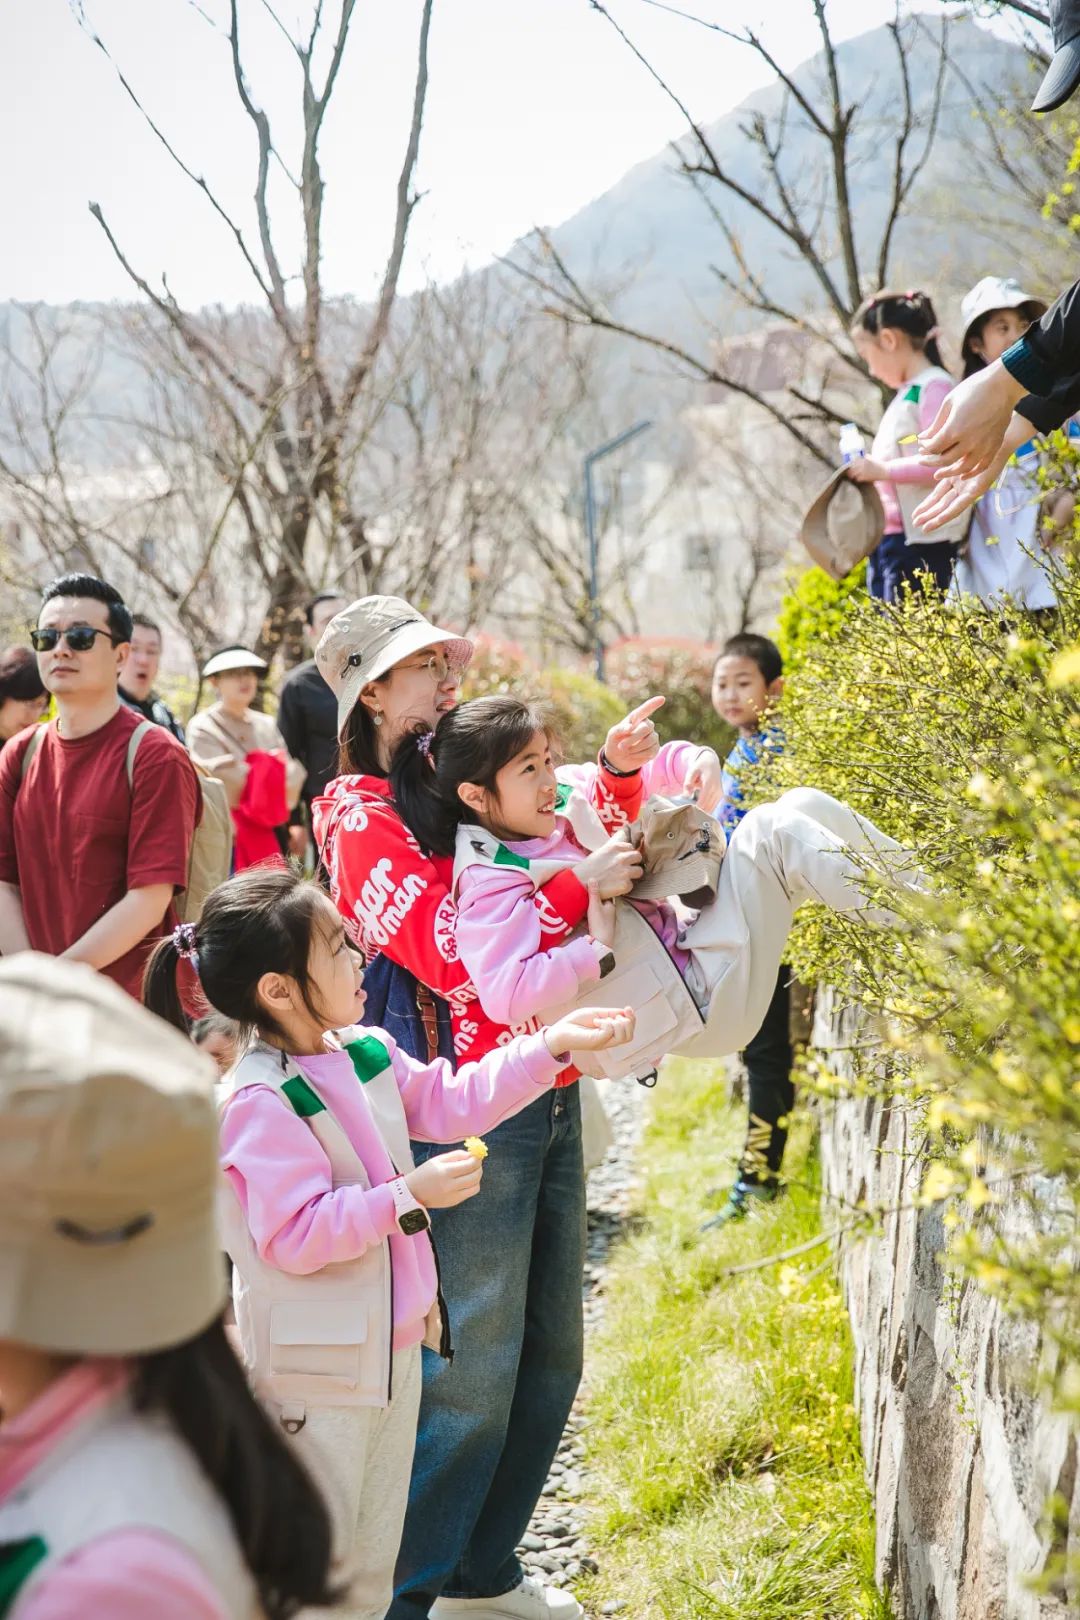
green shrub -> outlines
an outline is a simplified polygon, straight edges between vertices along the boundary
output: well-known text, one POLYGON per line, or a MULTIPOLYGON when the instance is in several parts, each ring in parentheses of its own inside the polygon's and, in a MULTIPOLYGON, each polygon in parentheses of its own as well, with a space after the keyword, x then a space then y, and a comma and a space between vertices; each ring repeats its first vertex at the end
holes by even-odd
MULTIPOLYGON (((1080 1208, 1080 655, 1080 571, 1072 566, 1062 585, 1061 615, 1050 626, 1020 612, 913 596, 893 610, 848 596, 842 606, 843 634, 803 641, 786 693, 785 717, 791 750, 773 764, 773 788, 810 782, 842 798, 919 851, 935 893, 900 903, 902 926, 889 932, 829 925, 813 910, 801 912, 789 957, 801 977, 826 977, 881 1013, 894 1064, 883 1085, 904 1090, 925 1115, 932 1151, 922 1196, 945 1200, 950 1260, 1014 1309, 1034 1317, 1063 1353, 1057 1360, 1057 1396, 1080 1412, 1080 1274, 1074 1253, 1080 1208), (1047 1221, 1048 1199, 1059 1217, 1047 1221)), ((807 598, 786 620, 798 625, 807 598)))
POLYGON ((848 613, 864 596, 867 567, 865 560, 840 582, 835 581, 819 567, 812 567, 792 581, 781 605, 774 637, 784 659, 785 673, 794 673, 809 652, 819 652, 824 643, 831 642, 845 622, 848 613))

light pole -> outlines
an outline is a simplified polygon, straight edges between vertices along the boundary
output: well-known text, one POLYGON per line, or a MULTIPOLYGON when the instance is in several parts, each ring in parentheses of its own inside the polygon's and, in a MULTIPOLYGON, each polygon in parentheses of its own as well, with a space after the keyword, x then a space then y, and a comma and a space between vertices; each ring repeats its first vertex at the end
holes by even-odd
POLYGON ((601 632, 598 573, 598 552, 593 474, 594 464, 650 428, 652 424, 650 420, 642 420, 588 454, 584 459, 585 517, 589 557, 589 589, 590 619, 592 628, 596 678, 601 682, 605 681, 604 650, 601 632))

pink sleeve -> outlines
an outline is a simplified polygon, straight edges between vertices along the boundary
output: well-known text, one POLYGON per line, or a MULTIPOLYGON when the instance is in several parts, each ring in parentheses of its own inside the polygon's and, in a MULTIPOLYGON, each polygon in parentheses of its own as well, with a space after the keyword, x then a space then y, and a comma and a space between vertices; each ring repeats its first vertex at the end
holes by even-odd
POLYGON ((155 1531, 130 1529, 99 1538, 62 1561, 30 1591, 19 1607, 20 1620, 70 1620, 74 1617, 106 1617, 110 1620, 228 1620, 228 1613, 198 1562, 181 1544, 155 1531))
POLYGON ((394 1072, 407 1117, 410 1135, 415 1139, 442 1143, 489 1130, 518 1112, 552 1086, 558 1073, 567 1066, 568 1058, 551 1056, 542 1032, 518 1036, 504 1046, 494 1048, 476 1061, 462 1064, 455 1072, 445 1058, 424 1064, 388 1041, 394 1072))
POLYGON ((645 795, 659 794, 676 797, 684 793, 685 778, 703 746, 684 741, 673 741, 662 746, 656 756, 643 767, 642 773, 645 795))
POLYGON ((573 998, 587 984, 598 980, 602 949, 588 934, 545 948, 542 919, 534 903, 535 886, 525 872, 511 867, 494 869, 475 865, 462 872, 457 888, 456 938, 459 958, 467 970, 486 1015, 498 1023, 514 1025, 573 998))
MULTIPOLYGON (((919 455, 896 457, 883 461, 882 465, 887 469, 888 480, 894 484, 928 484, 933 481, 934 469, 925 465, 919 455)), ((944 400, 952 390, 954 383, 941 377, 928 383, 920 396, 918 417, 920 433, 932 425, 944 400)))
POLYGON ((264 1086, 240 1089, 226 1104, 222 1114, 220 1138, 222 1166, 238 1198, 260 1257, 284 1271, 305 1276, 331 1263, 352 1260, 397 1229, 392 1192, 387 1184, 369 1190, 350 1185, 333 1189, 331 1165, 316 1137, 290 1107, 264 1086))

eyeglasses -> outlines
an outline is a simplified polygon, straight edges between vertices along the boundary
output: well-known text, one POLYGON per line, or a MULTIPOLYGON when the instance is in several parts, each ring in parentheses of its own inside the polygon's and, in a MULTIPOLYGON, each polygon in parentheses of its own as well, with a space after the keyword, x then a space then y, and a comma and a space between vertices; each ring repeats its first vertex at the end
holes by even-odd
POLYGON ((452 664, 442 653, 433 653, 419 663, 398 665, 402 669, 406 669, 427 673, 437 685, 441 685, 453 676, 456 680, 460 680, 464 668, 459 664, 452 664))
POLYGON ((62 638, 70 650, 79 653, 90 651, 97 636, 106 636, 113 642, 112 632, 95 628, 88 625, 76 625, 63 630, 54 628, 36 629, 30 632, 30 640, 35 651, 44 652, 54 650, 62 638))

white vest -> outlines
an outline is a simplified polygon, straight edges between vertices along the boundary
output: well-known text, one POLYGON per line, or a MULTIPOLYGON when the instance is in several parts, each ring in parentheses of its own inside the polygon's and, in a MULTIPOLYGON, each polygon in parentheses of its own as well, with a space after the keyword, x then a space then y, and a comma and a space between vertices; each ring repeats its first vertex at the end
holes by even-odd
MULTIPOLYGON (((548 1025, 578 1007, 632 1007, 636 1014, 635 1036, 629 1045, 589 1054, 589 1070, 610 1079, 647 1076, 665 1056, 702 1033, 705 1020, 659 936, 631 902, 616 901, 615 967, 604 979, 587 984, 572 1000, 543 1010, 542 1022, 548 1025)), ((474 824, 458 828, 454 872, 455 890, 459 875, 471 865, 521 867, 536 889, 574 863, 545 857, 532 861, 507 850, 494 835, 474 824)), ((579 789, 560 787, 556 812, 568 820, 580 844, 593 850, 611 837, 579 789)), ((571 937, 587 932, 583 924, 571 937)))
POLYGON ((203 1570, 230 1620, 258 1620, 262 1613, 254 1583, 235 1538, 226 1506, 190 1450, 163 1417, 134 1413, 126 1395, 120 1395, 77 1425, 0 1506, 0 1544, 29 1543, 26 1576, 13 1590, 4 1584, 4 1568, 0 1564, 0 1610, 11 1620, 18 1620, 24 1601, 59 1563, 100 1538, 129 1529, 162 1533, 188 1550, 203 1570), (32 1563, 36 1542, 42 1546, 41 1556, 32 1563), (13 1606, 2 1609, 5 1597, 13 1606))
MULTIPOLYGON (((884 460, 917 456, 921 453, 917 438, 920 428, 920 398, 922 390, 931 382, 944 380, 954 387, 954 381, 942 367, 928 366, 904 386, 887 406, 873 442, 872 454, 875 459, 884 460)), ((931 485, 898 483, 893 485, 900 509, 907 543, 922 545, 963 540, 971 520, 971 513, 965 513, 931 534, 915 524, 913 513, 928 493, 931 485)))
MULTIPOLYGON (((248 1371, 261 1395, 280 1406, 280 1422, 291 1433, 302 1427, 308 1406, 388 1406, 392 1393, 392 1273, 388 1240, 373 1245, 354 1261, 335 1263, 303 1276, 286 1272, 261 1259, 232 1186, 223 1193, 221 1219, 224 1245, 234 1265, 233 1293, 236 1322, 248 1371)), ((227 1079, 232 1092, 258 1085, 275 1092, 310 1128, 330 1162, 333 1188, 353 1184, 370 1190, 371 1182, 359 1156, 313 1080, 299 1073, 295 1061, 268 1046, 257 1046, 247 1053, 227 1079)), ((358 1028, 339 1032, 339 1039, 368 1074, 363 1091, 395 1169, 405 1175, 414 1168, 405 1113, 387 1047, 371 1032, 358 1028)), ((424 1343, 448 1356, 449 1339, 441 1293, 428 1316, 424 1343)))

